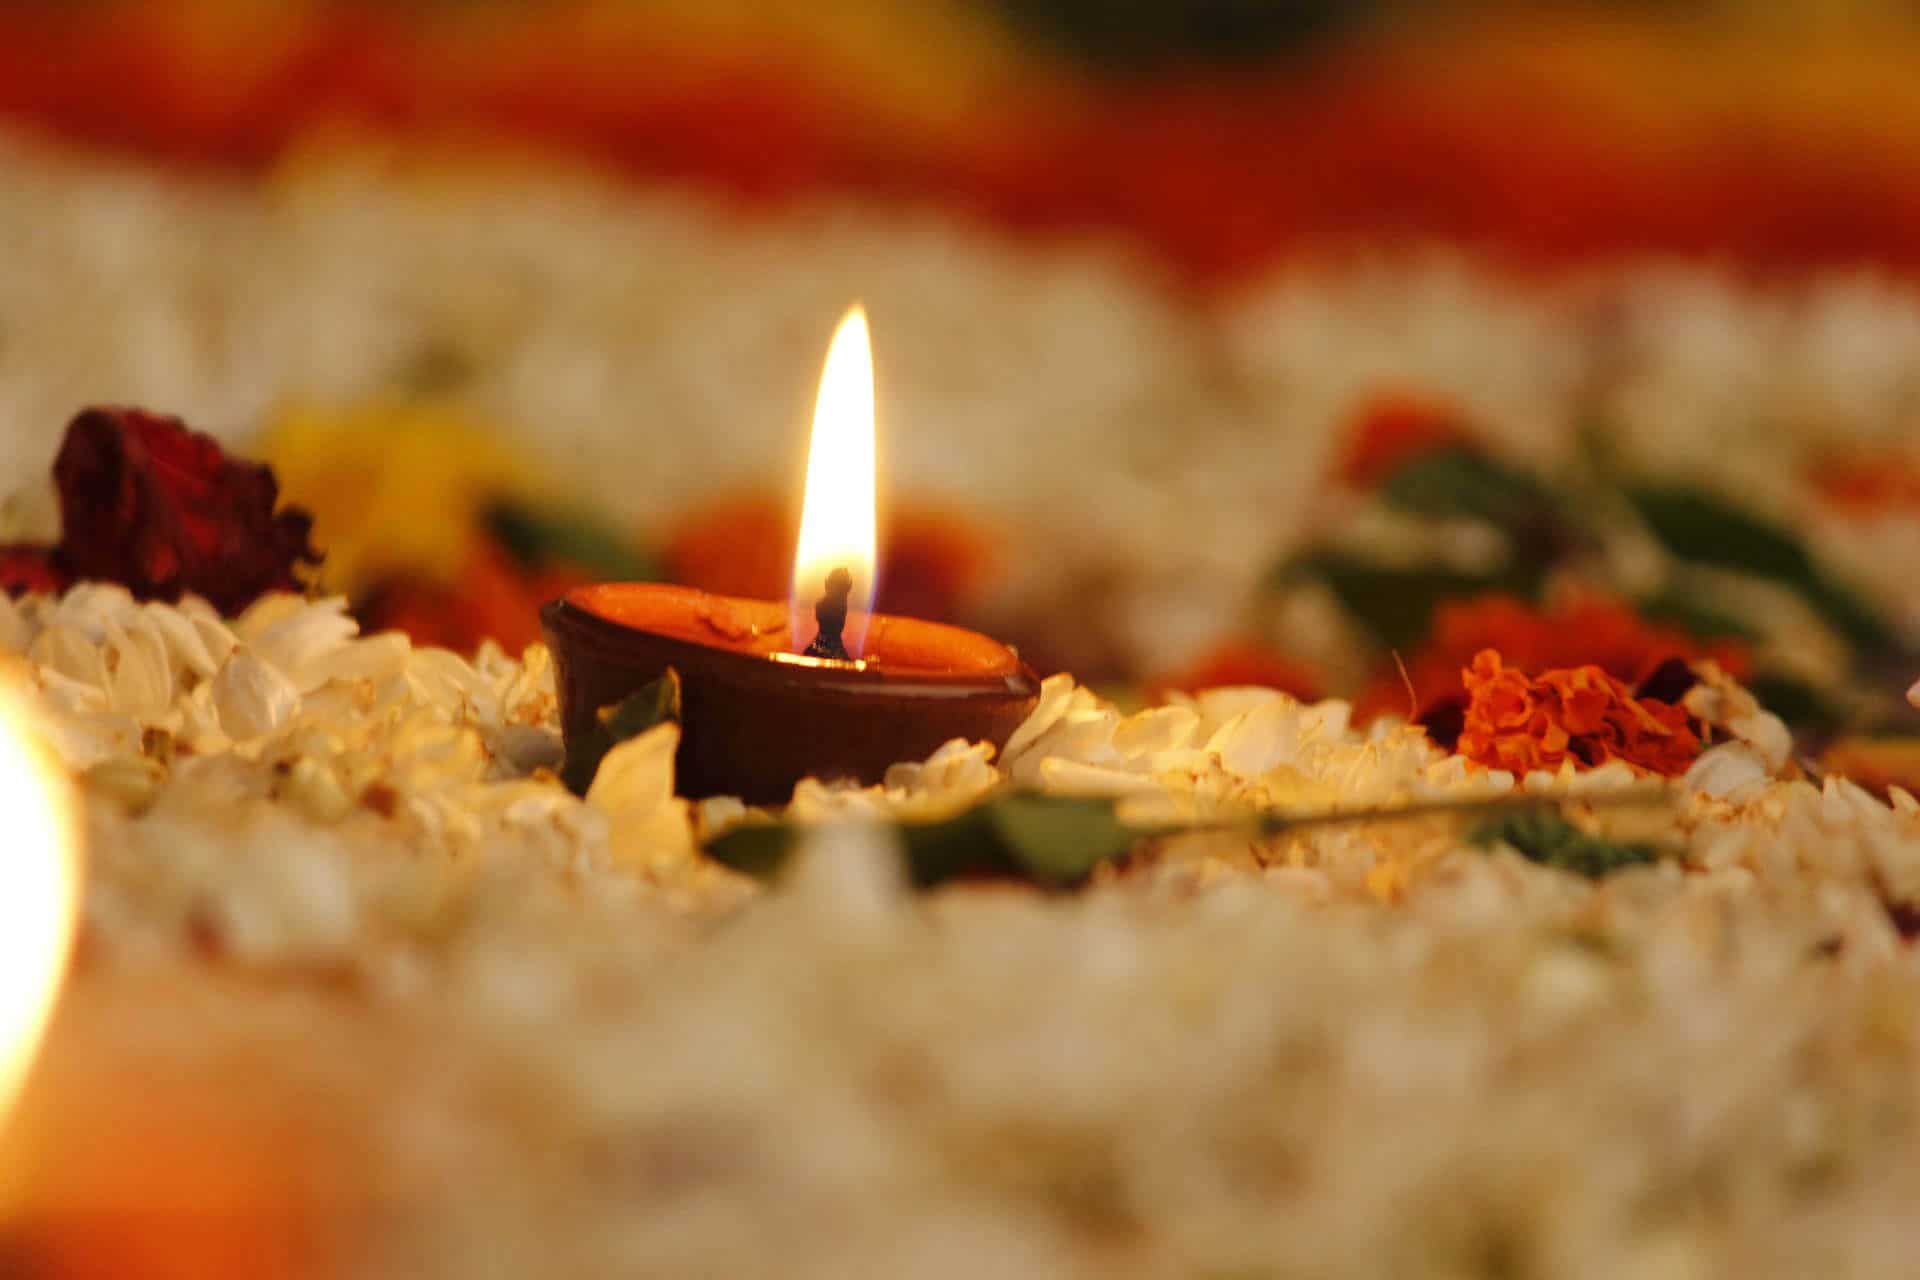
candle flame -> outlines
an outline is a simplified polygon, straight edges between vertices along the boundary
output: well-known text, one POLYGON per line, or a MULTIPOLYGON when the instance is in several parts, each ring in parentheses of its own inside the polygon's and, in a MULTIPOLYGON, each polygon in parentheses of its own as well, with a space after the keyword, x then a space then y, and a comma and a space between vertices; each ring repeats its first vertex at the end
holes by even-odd
POLYGON ((869 332, 864 308, 856 302, 841 321, 830 344, 820 384, 810 440, 804 501, 790 596, 792 649, 802 652, 816 635, 815 606, 823 594, 828 575, 840 567, 853 577, 851 608, 842 637, 849 656, 859 658, 863 650, 868 614, 874 598, 876 550, 874 389, 869 332))
POLYGON ((0 814, 5 814, 6 836, 0 843, 0 1122, 4 1122, 34 1060, 57 996, 72 945, 81 886, 71 795, 64 773, 44 754, 30 733, 26 711, 4 689, 0 689, 0 814))

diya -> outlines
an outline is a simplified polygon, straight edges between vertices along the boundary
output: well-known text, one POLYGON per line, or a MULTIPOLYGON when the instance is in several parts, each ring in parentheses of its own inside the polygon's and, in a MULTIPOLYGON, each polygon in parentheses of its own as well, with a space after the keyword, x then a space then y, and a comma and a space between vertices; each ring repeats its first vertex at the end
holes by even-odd
POLYGON ((679 791, 687 796, 738 795, 752 803, 783 802, 804 776, 877 783, 893 763, 921 759, 954 737, 1002 745, 1034 707, 1040 680, 1012 649, 984 635, 931 621, 871 613, 876 558, 873 381, 866 315, 857 305, 843 319, 830 346, 815 411, 792 593, 788 602, 749 600, 660 583, 606 583, 577 588, 542 608, 542 627, 556 664, 563 735, 570 751, 598 730, 597 715, 673 669, 680 681, 682 737, 675 769, 679 791))

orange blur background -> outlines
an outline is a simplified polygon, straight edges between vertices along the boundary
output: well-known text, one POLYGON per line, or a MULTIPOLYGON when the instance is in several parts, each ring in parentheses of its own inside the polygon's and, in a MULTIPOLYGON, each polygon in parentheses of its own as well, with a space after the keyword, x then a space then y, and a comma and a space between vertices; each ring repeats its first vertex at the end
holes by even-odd
POLYGON ((790 8, 738 0, 289 0, 17 0, 0 11, 0 115, 33 130, 207 168, 264 169, 321 140, 345 136, 568 157, 646 179, 686 179, 760 206, 828 188, 962 209, 1024 235, 1095 229, 1130 237, 1195 285, 1218 287, 1299 247, 1377 237, 1446 238, 1544 267, 1648 251, 1711 255, 1770 271, 1863 262, 1909 269, 1920 264, 1920 22, 1910 7, 1880 0, 1786 6, 1762 3, 1385 3, 1381 0, 1206 0, 1162 4, 1056 0, 823 0, 790 8))

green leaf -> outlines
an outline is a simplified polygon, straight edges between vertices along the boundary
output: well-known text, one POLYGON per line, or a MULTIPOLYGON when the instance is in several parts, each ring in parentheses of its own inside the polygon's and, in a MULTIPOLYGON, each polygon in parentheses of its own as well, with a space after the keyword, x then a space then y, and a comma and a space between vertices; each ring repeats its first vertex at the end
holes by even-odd
POLYGON ((984 807, 993 829, 1014 860, 1031 878, 1047 883, 1073 883, 1089 874, 1097 864, 1125 855, 1146 833, 1119 822, 1109 800, 1053 797, 1011 790, 997 796, 984 807))
POLYGON ((1389 504, 1411 513, 1442 518, 1469 517, 1485 520, 1510 531, 1554 521, 1558 502, 1532 475, 1498 461, 1475 449, 1456 446, 1421 453, 1396 468, 1381 485, 1380 494, 1389 504))
POLYGON ((585 795, 603 758, 617 744, 639 735, 661 723, 681 720, 681 681, 674 669, 668 668, 664 674, 620 702, 601 708, 596 716, 597 728, 569 746, 561 771, 561 780, 574 794, 585 795))
POLYGON ((770 879, 779 871, 801 835, 801 827, 785 823, 744 823, 734 827, 707 843, 705 850, 710 857, 736 870, 760 879, 770 879))
POLYGON ((1416 647, 1427 635, 1434 611, 1444 602, 1498 592, 1533 595, 1531 587, 1506 575, 1479 575, 1428 566, 1410 567, 1381 566, 1334 550, 1308 551, 1284 563, 1271 577, 1275 585, 1317 580, 1324 583, 1344 607, 1386 647, 1405 650, 1416 647))
POLYGON ((583 511, 544 509, 504 500, 489 507, 483 518, 486 529, 510 556, 527 568, 538 569, 557 564, 575 565, 604 579, 623 581, 649 580, 658 576, 656 564, 621 535, 592 514, 583 511))
MULTIPOLYGON (((1123 856, 1140 840, 1155 833, 1119 823, 1110 800, 1094 798, 1063 798, 1012 790, 1004 791, 951 818, 939 822, 902 824, 898 829, 905 848, 910 879, 922 888, 973 875, 1007 876, 1051 887, 1067 886, 1083 880, 1100 863, 1123 856)), ((707 844, 708 855, 737 870, 763 878, 777 874, 808 829, 796 823, 739 825, 707 844)))
POLYGON ((1638 600, 1634 607, 1645 619, 1671 624, 1700 639, 1735 639, 1751 643, 1760 640, 1761 634, 1755 626, 1732 615, 1701 604, 1691 594, 1675 589, 1668 589, 1638 600))
POLYGON ((1850 588, 1832 578, 1815 561, 1801 540, 1789 531, 1713 495, 1684 485, 1644 485, 1628 489, 1627 495, 1652 534, 1678 559, 1755 575, 1796 590, 1857 647, 1883 653, 1894 646, 1894 635, 1885 620, 1850 588))
POLYGON ((1759 673, 1745 683, 1765 709, 1778 716, 1797 732, 1828 733, 1846 727, 1854 717, 1823 690, 1796 677, 1775 673, 1759 673))
MULTIPOLYGON (((1094 797, 1057 797, 1026 790, 1003 790, 948 820, 897 826, 912 881, 923 888, 965 876, 988 875, 1014 878, 1049 887, 1068 887, 1083 882, 1100 864, 1123 858, 1141 841, 1189 832, 1233 830, 1261 840, 1292 832, 1448 816, 1483 820, 1473 839, 1482 844, 1505 838, 1539 860, 1599 875, 1588 867, 1649 860, 1654 854, 1644 846, 1615 845, 1584 834, 1564 822, 1550 804, 1529 798, 1428 801, 1357 810, 1302 813, 1257 812, 1183 826, 1136 827, 1118 821, 1112 800, 1094 797)), ((776 875, 810 828, 800 823, 758 823, 738 825, 706 844, 707 854, 727 866, 764 879, 776 875)), ((1668 803, 1665 793, 1657 789, 1588 798, 1590 806, 1639 806, 1668 803)))
POLYGON ((1615 842, 1584 832, 1548 806, 1509 814, 1479 826, 1466 837, 1469 843, 1485 847, 1504 842, 1535 863, 1575 872, 1594 880, 1622 867, 1653 862, 1658 855, 1651 844, 1615 842))
POLYGON ((1621 471, 1621 451, 1616 441, 1621 433, 1615 422, 1603 414, 1589 412, 1581 417, 1576 426, 1574 439, 1576 458, 1581 469, 1596 481, 1608 485, 1621 471))

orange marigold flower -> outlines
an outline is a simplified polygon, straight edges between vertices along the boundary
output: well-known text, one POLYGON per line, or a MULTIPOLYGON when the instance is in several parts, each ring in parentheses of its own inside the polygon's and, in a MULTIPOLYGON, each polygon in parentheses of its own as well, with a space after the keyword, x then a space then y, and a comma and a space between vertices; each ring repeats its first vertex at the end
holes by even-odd
POLYGON ((1468 445, 1473 441, 1458 412, 1444 402, 1396 392, 1378 395, 1363 406, 1347 436, 1336 466, 1339 479, 1355 489, 1373 489, 1407 460, 1445 448, 1468 445))
POLYGON ((1682 630, 1643 618, 1628 602, 1593 592, 1546 609, 1500 593, 1444 604, 1436 611, 1428 644, 1408 662, 1404 679, 1396 666, 1383 670, 1356 703, 1356 716, 1363 721, 1388 711, 1403 712, 1408 703, 1407 686, 1411 682, 1416 713, 1458 694, 1460 672, 1483 649, 1496 649, 1507 663, 1528 672, 1592 665, 1621 680, 1636 685, 1668 659, 1712 659, 1737 680, 1752 670, 1748 646, 1735 639, 1702 640, 1682 630))
POLYGON ((1456 750, 1480 765, 1521 774, 1536 769, 1551 771, 1570 760, 1579 768, 1594 768, 1619 759, 1641 773, 1675 776, 1685 771, 1701 751, 1701 741, 1684 709, 1652 699, 1636 698, 1624 682, 1593 664, 1550 670, 1531 678, 1490 648, 1476 654, 1461 676, 1469 697, 1456 750))

